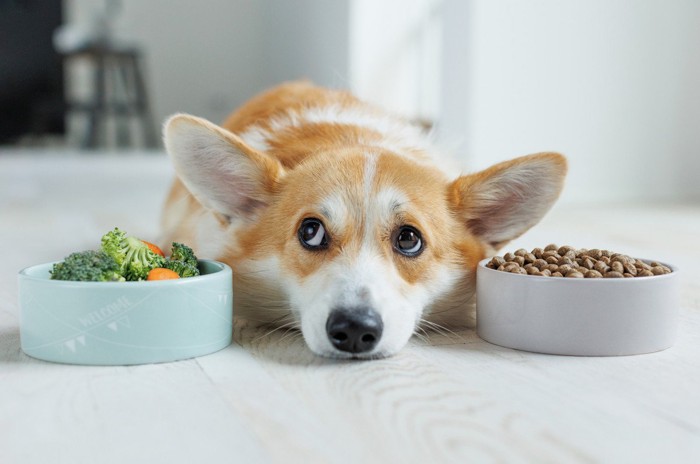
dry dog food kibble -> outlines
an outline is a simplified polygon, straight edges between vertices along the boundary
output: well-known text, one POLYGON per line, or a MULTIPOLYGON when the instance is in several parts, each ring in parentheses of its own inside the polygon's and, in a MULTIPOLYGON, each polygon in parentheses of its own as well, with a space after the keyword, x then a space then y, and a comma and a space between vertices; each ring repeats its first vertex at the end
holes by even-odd
POLYGON ((507 272, 530 275, 575 278, 615 278, 644 277, 667 274, 673 271, 666 266, 656 262, 646 263, 640 260, 618 253, 614 253, 607 250, 591 249, 576 249, 569 246, 559 247, 551 243, 544 248, 534 248, 531 252, 521 249, 494 257, 485 265, 489 268, 507 272))

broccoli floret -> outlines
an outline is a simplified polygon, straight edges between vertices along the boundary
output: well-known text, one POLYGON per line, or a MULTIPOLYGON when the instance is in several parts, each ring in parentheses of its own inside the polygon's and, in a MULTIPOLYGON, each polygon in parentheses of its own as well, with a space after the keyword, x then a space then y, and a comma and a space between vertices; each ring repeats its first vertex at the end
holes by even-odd
POLYGON ((114 258, 117 263, 121 266, 123 263, 126 256, 126 252, 123 244, 126 239, 126 233, 115 227, 115 229, 103 235, 101 239, 101 248, 105 253, 114 258))
POLYGON ((88 250, 74 253, 65 258, 63 262, 55 263, 50 273, 51 279, 58 280, 81 281, 98 281, 103 282, 124 281, 125 279, 120 273, 120 266, 112 257, 101 251, 88 250))
POLYGON ((173 242, 172 245, 172 252, 169 260, 176 261, 181 261, 188 264, 193 267, 197 268, 198 260, 191 248, 181 243, 173 242))
POLYGON ((157 267, 163 267, 165 260, 163 257, 151 251, 145 243, 134 237, 128 237, 124 232, 117 228, 105 234, 102 238, 102 250, 116 261, 120 267, 120 272, 130 281, 145 280, 150 270, 157 267))
POLYGON ((183 261, 171 260, 166 260, 163 266, 164 267, 171 270, 175 272, 182 278, 191 277, 200 275, 199 268, 183 261))
POLYGON ((191 277, 200 275, 198 267, 198 260, 191 248, 181 243, 173 242, 172 245, 172 252, 170 257, 162 266, 177 272, 180 277, 191 277))

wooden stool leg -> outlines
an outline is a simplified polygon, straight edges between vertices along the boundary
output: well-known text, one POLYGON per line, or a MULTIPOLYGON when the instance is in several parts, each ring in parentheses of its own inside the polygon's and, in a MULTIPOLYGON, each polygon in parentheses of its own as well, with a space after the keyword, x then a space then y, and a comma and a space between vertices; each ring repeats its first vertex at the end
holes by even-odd
POLYGON ((101 132, 104 125, 105 109, 106 98, 105 91, 105 72, 106 60, 103 55, 97 55, 95 60, 94 79, 93 81, 94 89, 93 101, 89 111, 87 126, 81 147, 85 149, 92 149, 97 147, 101 132))
POLYGON ((148 96, 139 62, 137 56, 132 56, 132 65, 136 95, 136 103, 141 119, 144 135, 144 140, 146 148, 155 148, 159 145, 150 109, 148 96))
POLYGON ((132 98, 130 94, 130 86, 127 75, 130 62, 118 56, 115 61, 115 65, 112 76, 112 101, 115 106, 116 142, 117 147, 126 147, 134 144, 134 138, 131 133, 131 117, 133 113, 130 109, 133 108, 132 98))

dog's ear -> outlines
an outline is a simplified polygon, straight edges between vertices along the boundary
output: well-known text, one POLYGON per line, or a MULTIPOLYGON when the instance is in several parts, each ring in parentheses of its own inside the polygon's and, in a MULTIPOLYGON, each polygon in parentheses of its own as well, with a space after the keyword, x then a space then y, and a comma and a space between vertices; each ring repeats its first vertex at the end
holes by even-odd
POLYGON ((208 208, 228 218, 250 218, 269 203, 270 194, 275 184, 283 174, 283 168, 277 160, 248 146, 236 135, 204 119, 179 113, 169 118, 164 125, 164 142, 179 177, 195 198, 208 208))
POLYGON ((552 206, 558 197, 562 189, 567 170, 567 163, 565 157, 556 153, 539 153, 518 158, 497 164, 481 172, 460 177, 449 185, 449 194, 451 203, 457 214, 473 234, 496 249, 522 234, 538 222, 552 206))

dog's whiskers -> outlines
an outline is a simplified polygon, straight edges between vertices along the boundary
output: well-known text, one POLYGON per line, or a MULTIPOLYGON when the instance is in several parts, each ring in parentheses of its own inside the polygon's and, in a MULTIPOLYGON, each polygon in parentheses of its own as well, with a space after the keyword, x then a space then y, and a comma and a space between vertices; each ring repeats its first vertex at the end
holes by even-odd
POLYGON ((289 320, 285 322, 294 322, 295 320, 294 316, 290 313, 286 313, 288 314, 284 314, 277 318, 271 321, 271 324, 277 324, 281 323, 287 319, 289 320))
POLYGON ((265 268, 263 269, 259 269, 251 271, 242 271, 238 270, 236 273, 238 277, 243 277, 251 275, 255 275, 263 273, 268 273, 274 270, 275 269, 269 269, 265 268))
POLYGON ((428 328, 450 339, 453 336, 463 342, 467 341, 461 336, 448 328, 434 322, 421 318, 420 321, 421 324, 425 324, 428 328))
POLYGON ((302 336, 301 332, 300 331, 300 327, 296 326, 296 327, 288 327, 284 334, 277 342, 281 342, 288 338, 288 341, 292 341, 296 339, 297 336, 302 336))
POLYGON ((288 330, 298 328, 298 323, 295 321, 291 321, 284 324, 282 324, 263 334, 257 337, 250 342, 255 343, 261 339, 267 337, 280 330, 287 328, 288 330))
POLYGON ((423 327, 417 326, 413 333, 413 335, 414 335, 422 341, 427 344, 430 344, 430 341, 429 337, 427 333, 423 327))

